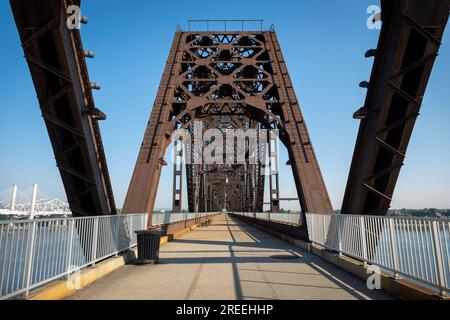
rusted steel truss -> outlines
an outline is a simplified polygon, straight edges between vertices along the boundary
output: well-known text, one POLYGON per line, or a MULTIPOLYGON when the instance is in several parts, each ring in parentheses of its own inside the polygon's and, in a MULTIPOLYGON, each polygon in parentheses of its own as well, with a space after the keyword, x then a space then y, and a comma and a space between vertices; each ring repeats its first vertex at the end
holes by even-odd
POLYGON ((10 0, 11 6, 37 94, 41 110, 49 135, 70 206, 74 216, 115 214, 116 210, 101 137, 97 121, 104 118, 104 114, 95 107, 79 30, 69 30, 66 25, 67 17, 67 7, 71 5, 80 5, 80 1, 72 0, 10 0))
POLYGON ((367 51, 366 57, 376 56, 370 82, 362 82, 360 86, 369 88, 364 106, 354 114, 354 118, 361 119, 359 131, 341 212, 349 214, 362 214, 385 215, 389 209, 395 187, 417 116, 419 112, 430 74, 441 43, 441 39, 448 19, 450 4, 449 0, 424 1, 420 0, 381 0, 383 25, 377 49, 367 51))
MULTIPOLYGON (((256 130, 278 129, 280 139, 287 149, 302 210, 317 213, 328 213, 333 210, 299 106, 276 35, 274 31, 251 31, 187 32, 177 31, 175 35, 141 147, 123 208, 125 213, 148 212, 151 218, 162 167, 166 162, 164 156, 176 129, 185 128, 193 132, 193 122, 201 121, 203 130, 214 128, 225 132, 231 129, 245 129, 252 128, 256 130)), ((211 164, 190 162, 185 165, 189 211, 215 211, 225 209, 239 211, 259 211, 263 210, 264 184, 264 164, 247 162, 239 164, 211 164)), ((271 210, 279 210, 279 196, 278 177, 274 176, 271 185, 271 210)), ((267 146, 263 145, 256 147, 258 156, 272 155, 267 146)), ((192 147, 186 149, 184 156, 188 159, 193 159, 199 151, 192 147)), ((173 210, 181 211, 181 203, 174 203, 173 210)), ((181 168, 176 168, 176 179, 182 177, 181 168)), ((249 152, 249 144, 237 152, 249 152)), ((178 187, 174 187, 174 195, 180 193, 178 187)))

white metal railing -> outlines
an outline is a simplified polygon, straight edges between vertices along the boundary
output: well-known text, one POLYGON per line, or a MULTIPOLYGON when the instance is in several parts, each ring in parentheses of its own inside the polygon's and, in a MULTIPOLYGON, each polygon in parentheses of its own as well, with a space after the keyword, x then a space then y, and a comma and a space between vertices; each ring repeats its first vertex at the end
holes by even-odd
POLYGON ((262 212, 258 213, 248 212, 233 212, 233 214, 250 217, 263 220, 278 222, 295 225, 303 225, 303 218, 302 214, 298 212, 286 213, 276 213, 262 212))
POLYGON ((212 215, 217 213, 153 213, 152 218, 152 225, 156 226, 170 223, 174 223, 187 220, 196 219, 212 215))
MULTIPOLYGON (((147 214, 122 215, 72 218, 57 218, 26 220, 0 221, 0 299, 7 299, 23 294, 27 295, 31 290, 49 282, 66 277, 78 271, 99 261, 129 249, 138 244, 135 231, 145 229, 147 225, 147 214)), ((186 214, 154 213, 152 225, 159 225, 212 215, 214 213, 190 213, 186 214)))
POLYGON ((439 290, 442 295, 446 295, 446 291, 450 291, 450 219, 408 218, 335 214, 306 214, 308 230, 310 241, 320 244, 330 249, 380 267, 398 276, 402 275, 425 284, 439 290))

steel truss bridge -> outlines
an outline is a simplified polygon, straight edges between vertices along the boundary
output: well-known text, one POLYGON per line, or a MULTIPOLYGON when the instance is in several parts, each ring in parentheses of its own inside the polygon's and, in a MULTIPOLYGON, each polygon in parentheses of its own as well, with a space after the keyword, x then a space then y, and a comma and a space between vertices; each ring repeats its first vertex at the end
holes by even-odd
MULTIPOLYGON (((279 130, 279 136, 259 145, 255 151, 259 160, 268 156, 273 162, 278 160, 272 146, 279 139, 287 149, 299 200, 303 212, 328 213, 332 211, 331 203, 300 108, 275 31, 256 31, 213 31, 201 32, 177 30, 175 34, 123 208, 125 213, 146 212, 152 215, 166 149, 171 144, 174 131, 183 127, 195 135, 193 123, 201 120, 202 129, 217 129, 224 133, 232 129, 279 130)), ((377 48, 367 51, 366 56, 375 59, 370 81, 361 82, 361 86, 368 89, 366 103, 353 116, 361 122, 342 208, 342 213, 385 215, 390 205, 395 186, 438 50, 448 17, 448 0, 435 1, 399 0, 395 1, 381 1, 383 26, 377 48)), ((98 123, 106 117, 96 106, 92 92, 99 85, 90 82, 85 59, 94 55, 83 49, 79 30, 67 28, 68 6, 81 4, 78 0, 51 1, 11 0, 11 5, 44 118, 71 209, 76 216, 115 214, 115 205, 98 123)), ((181 179, 186 175, 188 206, 190 212, 204 212, 222 210, 253 212, 262 211, 265 185, 262 176, 264 163, 253 164, 248 161, 237 165, 207 164, 188 161, 184 169, 181 163, 174 163, 173 192, 173 212, 180 212, 182 205, 181 179)), ((276 213, 280 208, 278 172, 269 176, 270 209, 276 213)), ((200 151, 192 145, 176 155, 193 160, 200 151)), ((248 155, 251 146, 247 141, 242 150, 235 150, 248 155)))
MULTIPOLYGON (((280 187, 278 173, 270 171, 268 187, 264 185, 265 163, 250 163, 248 153, 253 152, 258 159, 270 158, 269 165, 278 161, 274 146, 279 139, 287 150, 301 208, 303 213, 331 213, 332 207, 307 128, 275 31, 256 31, 176 31, 131 180, 123 209, 125 213, 147 212, 151 220, 162 168, 166 163, 164 155, 177 129, 183 128, 195 135, 194 121, 200 121, 202 130, 217 129, 224 133, 233 129, 278 130, 279 135, 274 138, 269 135, 267 143, 260 143, 251 151, 249 142, 234 151, 246 154, 246 161, 241 164, 208 164, 189 161, 184 166, 175 160, 173 182, 173 212, 182 212, 182 178, 186 179, 189 212, 211 212, 226 209, 240 212, 258 212, 263 210, 265 188, 269 188, 271 212, 280 211, 280 187)), ((381 2, 383 24, 377 49, 368 50, 365 57, 375 57, 370 80, 360 83, 368 91, 365 103, 353 116, 361 122, 341 212, 348 214, 385 215, 390 205, 397 180, 431 72, 448 18, 449 1, 398 0, 381 2)), ((92 90, 98 88, 98 84, 90 82, 85 59, 94 55, 83 48, 79 29, 67 28, 68 6, 81 4, 79 0, 50 1, 10 0, 22 44, 71 209, 75 216, 103 215, 114 214, 116 209, 98 123, 107 117, 95 106, 92 90)), ((201 151, 192 144, 178 153, 175 157, 194 160, 201 151)))

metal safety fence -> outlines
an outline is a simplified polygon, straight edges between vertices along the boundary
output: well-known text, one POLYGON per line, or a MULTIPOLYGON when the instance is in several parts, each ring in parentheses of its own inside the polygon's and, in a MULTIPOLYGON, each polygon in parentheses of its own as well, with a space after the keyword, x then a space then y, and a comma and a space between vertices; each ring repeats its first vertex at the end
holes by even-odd
POLYGON ((396 277, 404 276, 439 290, 440 294, 445 295, 450 289, 449 283, 450 279, 450 219, 411 218, 355 215, 335 214, 306 214, 308 232, 310 241, 320 244, 327 248, 377 266, 391 273, 396 277))
MULTIPOLYGON (((412 280, 439 291, 440 295, 446 295, 450 288, 450 219, 409 218, 397 217, 371 216, 336 214, 312 214, 306 213, 306 223, 310 242, 322 245, 326 248, 357 259, 369 264, 375 265, 397 277, 403 276, 412 280)), ((233 214, 264 220, 297 225, 303 225, 302 214, 298 213, 253 213, 233 212, 233 214)))
MULTIPOLYGON (((26 220, 0 221, 0 299, 8 299, 23 294, 27 296, 31 290, 58 279, 67 278, 85 268, 93 265, 97 262, 118 254, 134 247, 137 243, 135 231, 145 229, 147 225, 147 214, 122 215, 70 218, 57 218, 26 220)), ((155 213, 151 222, 155 226, 182 221, 188 219, 200 218, 214 213, 190 213, 186 214, 155 213)))
POLYGON ((233 212, 233 214, 254 218, 269 221, 277 222, 286 224, 299 225, 303 225, 303 216, 300 212, 283 213, 279 213, 261 212, 257 213, 249 212, 233 212))
POLYGON ((152 218, 152 225, 156 226, 161 225, 183 221, 203 218, 217 213, 192 213, 188 212, 190 213, 153 213, 152 218))

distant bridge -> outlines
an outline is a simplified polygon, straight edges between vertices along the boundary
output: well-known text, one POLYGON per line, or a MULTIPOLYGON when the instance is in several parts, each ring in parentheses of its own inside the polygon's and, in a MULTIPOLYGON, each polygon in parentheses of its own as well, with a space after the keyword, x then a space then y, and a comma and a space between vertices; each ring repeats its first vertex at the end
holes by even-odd
POLYGON ((51 198, 46 195, 40 189, 39 191, 36 183, 32 188, 24 191, 18 189, 17 185, 13 185, 12 188, 0 192, 0 215, 24 216, 33 218, 35 216, 52 216, 56 215, 63 216, 71 215, 69 204, 66 202, 56 198, 51 198))

